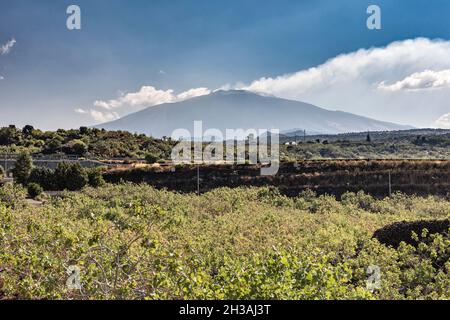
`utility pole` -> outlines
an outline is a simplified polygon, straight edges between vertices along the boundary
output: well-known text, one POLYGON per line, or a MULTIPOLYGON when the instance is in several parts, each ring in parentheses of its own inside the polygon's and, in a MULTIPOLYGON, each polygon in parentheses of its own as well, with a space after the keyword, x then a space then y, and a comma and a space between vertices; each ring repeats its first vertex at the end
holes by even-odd
POLYGON ((391 182, 391 172, 392 171, 388 170, 388 174, 389 188, 389 195, 390 197, 392 193, 391 182))
POLYGON ((5 165, 4 169, 5 171, 5 175, 8 176, 8 164, 9 158, 9 154, 8 150, 9 152, 8 148, 6 151, 5 158, 5 165))
POLYGON ((200 169, 199 171, 200 166, 198 164, 197 166, 197 194, 199 197, 200 193, 200 180, 199 175, 200 169))
POLYGON ((306 142, 306 130, 304 130, 304 142, 306 142))

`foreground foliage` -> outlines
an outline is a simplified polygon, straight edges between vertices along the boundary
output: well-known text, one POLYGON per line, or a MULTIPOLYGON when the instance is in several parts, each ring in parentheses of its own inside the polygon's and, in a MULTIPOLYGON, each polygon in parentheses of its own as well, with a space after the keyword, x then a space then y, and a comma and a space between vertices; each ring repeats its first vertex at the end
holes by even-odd
POLYGON ((6 299, 22 298, 39 299, 95 298, 108 299, 444 299, 450 298, 450 241, 448 236, 422 234, 413 236, 427 240, 416 248, 405 244, 396 249, 387 247, 370 237, 376 229, 396 221, 426 219, 444 219, 450 216, 450 201, 433 197, 422 198, 400 194, 378 201, 363 193, 346 193, 341 202, 330 196, 317 196, 311 192, 305 192, 297 198, 286 198, 275 189, 265 188, 218 189, 199 196, 156 190, 146 185, 121 184, 85 189, 80 193, 66 192, 62 198, 55 198, 39 208, 27 206, 24 201, 24 192, 18 187, 8 186, 0 190, 0 297, 6 299), (70 290, 66 284, 68 266, 80 267, 81 290, 70 290), (367 268, 374 265, 380 267, 380 288, 372 291, 367 289, 367 268))

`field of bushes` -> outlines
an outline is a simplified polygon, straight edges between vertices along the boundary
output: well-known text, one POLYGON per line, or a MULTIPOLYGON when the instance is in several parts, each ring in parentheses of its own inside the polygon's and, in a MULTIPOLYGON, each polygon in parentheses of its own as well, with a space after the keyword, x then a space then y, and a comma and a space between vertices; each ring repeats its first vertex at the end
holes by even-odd
POLYGON ((450 159, 450 134, 449 130, 439 129, 415 129, 411 130, 362 133, 352 133, 333 135, 324 135, 308 136, 303 139, 302 135, 295 137, 281 137, 280 140, 283 144, 280 151, 281 158, 285 160, 308 159, 450 159))
POLYGON ((410 235, 420 243, 414 246, 403 243, 396 247, 388 247, 372 237, 376 230, 399 221, 444 220, 450 218, 450 200, 433 196, 421 197, 396 193, 380 200, 362 192, 342 194, 339 201, 331 195, 317 195, 307 190, 295 197, 286 197, 273 187, 218 188, 197 196, 192 193, 181 194, 157 189, 145 184, 120 183, 115 185, 108 184, 98 188, 86 187, 80 192, 66 192, 60 197, 50 198, 40 207, 29 206, 24 200, 26 193, 20 186, 9 184, 0 189, 0 299, 299 299, 450 299, 450 240, 448 234, 429 235, 426 231, 410 235), (70 289, 67 285, 69 265, 79 267, 81 289, 70 289), (366 270, 371 266, 379 267, 379 286, 368 286, 372 280, 366 270))
MULTIPOLYGON (((332 194, 338 197, 348 191, 357 192, 362 190, 377 197, 384 197, 389 195, 389 175, 391 183, 391 192, 399 191, 408 194, 431 195, 438 195, 447 196, 450 189, 450 160, 304 160, 295 162, 281 162, 277 175, 271 176, 260 176, 260 166, 250 165, 213 165, 201 166, 199 171, 200 185, 200 191, 204 192, 220 187, 258 186, 256 187, 272 186, 277 187, 284 195, 295 196, 306 190, 313 190, 320 194, 332 194)), ((104 174, 104 179, 109 182, 114 183, 125 181, 150 184, 157 188, 165 188, 176 191, 193 192, 197 190, 197 167, 193 165, 183 165, 183 166, 159 168, 139 168, 132 170, 112 170, 104 174)))

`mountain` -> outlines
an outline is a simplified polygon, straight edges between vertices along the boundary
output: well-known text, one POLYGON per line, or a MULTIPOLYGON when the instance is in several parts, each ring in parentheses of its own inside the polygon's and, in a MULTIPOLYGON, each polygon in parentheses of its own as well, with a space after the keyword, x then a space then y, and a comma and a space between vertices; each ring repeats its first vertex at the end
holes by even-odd
POLYGON ((117 120, 95 126, 109 130, 122 130, 131 132, 144 133, 155 137, 170 136, 175 129, 183 128, 189 130, 193 136, 194 121, 203 120, 203 131, 210 128, 216 128, 225 134, 225 129, 277 129, 281 132, 302 129, 308 133, 321 134, 334 134, 351 132, 376 131, 411 129, 412 127, 376 120, 341 111, 331 111, 306 103, 273 97, 264 96, 241 90, 232 90, 228 91, 219 91, 209 94, 174 103, 167 103, 150 107, 117 120))

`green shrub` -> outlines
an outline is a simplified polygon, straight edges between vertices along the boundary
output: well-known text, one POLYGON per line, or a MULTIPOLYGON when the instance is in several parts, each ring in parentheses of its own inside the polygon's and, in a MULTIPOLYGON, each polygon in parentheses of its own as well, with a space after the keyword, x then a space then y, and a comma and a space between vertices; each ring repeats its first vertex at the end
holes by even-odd
POLYGON ((105 184, 105 182, 103 178, 102 169, 96 168, 89 168, 91 169, 87 169, 88 181, 89 186, 94 187, 99 187, 105 184))
POLYGON ((20 185, 18 184, 8 183, 1 187, 0 188, 0 202, 5 204, 6 206, 15 208, 16 207, 22 207, 25 203, 25 201, 27 193, 25 189, 20 185))
POLYGON ((33 169, 30 175, 29 180, 30 183, 35 183, 39 185, 45 190, 56 190, 57 188, 57 181, 55 181, 55 171, 48 168, 42 167, 38 167, 33 169))
POLYGON ((12 171, 14 176, 15 181, 24 185, 28 184, 27 183, 33 167, 32 158, 30 154, 28 153, 21 153, 17 158, 15 164, 15 165, 12 171))
POLYGON ((73 140, 71 143, 71 152, 74 154, 81 156, 85 154, 87 152, 88 148, 88 147, 83 141, 79 140, 73 140))
POLYGON ((54 174, 56 183, 59 190, 64 190, 66 189, 72 191, 79 190, 88 184, 89 180, 88 175, 85 169, 78 163, 71 163, 63 162, 58 164, 54 174))
POLYGON ((35 183, 29 183, 27 186, 28 195, 32 198, 35 199, 42 194, 43 190, 43 189, 39 184, 35 183))
POLYGON ((292 201, 292 200, 285 196, 281 194, 278 188, 271 186, 267 187, 261 188, 258 192, 257 196, 260 201, 279 207, 284 206, 291 206, 293 202, 292 201))
POLYGON ((148 164, 152 164, 156 163, 159 160, 159 156, 158 156, 154 154, 149 153, 145 155, 145 159, 148 164))

